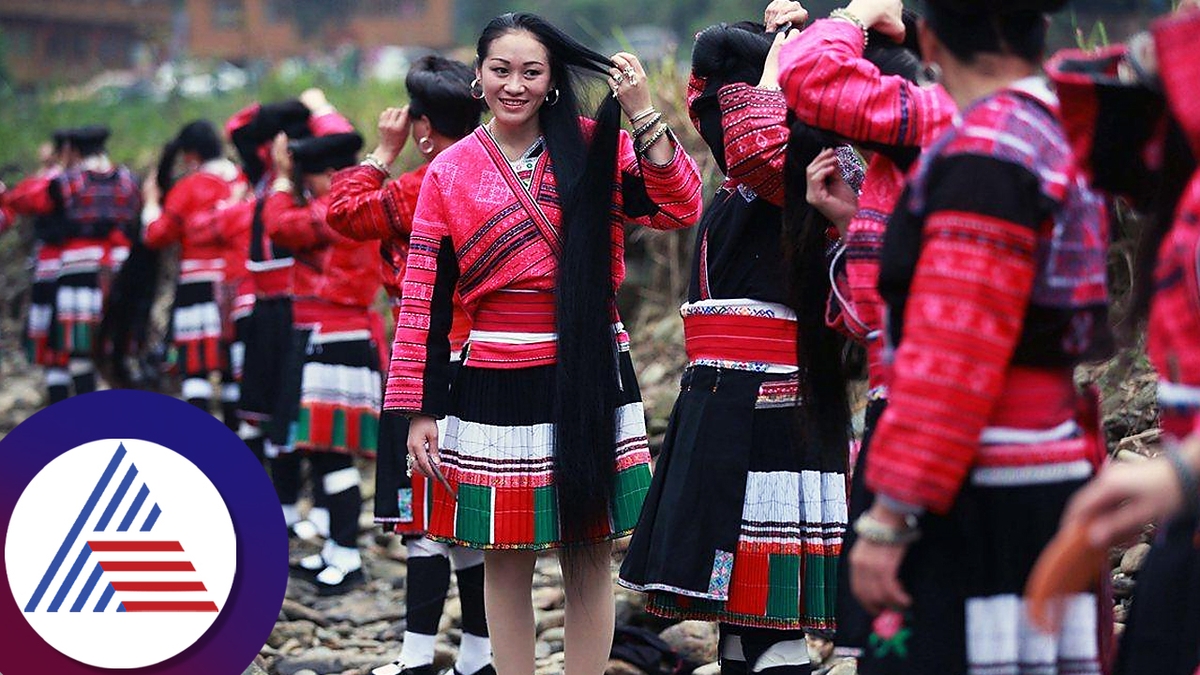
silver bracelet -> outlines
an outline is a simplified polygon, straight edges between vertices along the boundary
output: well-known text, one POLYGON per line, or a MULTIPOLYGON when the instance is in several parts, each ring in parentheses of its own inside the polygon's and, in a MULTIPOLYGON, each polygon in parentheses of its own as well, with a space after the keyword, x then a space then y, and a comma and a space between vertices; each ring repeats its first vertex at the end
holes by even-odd
POLYGON ((669 129, 668 124, 660 122, 658 130, 653 133, 649 138, 642 142, 635 148, 638 154, 644 155, 649 149, 652 146, 664 136, 668 133, 669 129))
POLYGON ((921 530, 916 526, 916 516, 906 516, 906 526, 899 528, 893 527, 882 522, 872 516, 868 512, 864 512, 854 523, 853 528, 856 534, 862 539, 874 543, 889 546, 906 546, 919 540, 921 536, 921 530))
POLYGON ((367 154, 362 160, 361 165, 368 166, 377 170, 387 176, 391 175, 388 167, 380 160, 372 154, 367 154))
POLYGON ((653 105, 629 118, 632 125, 636 125, 641 120, 657 112, 656 108, 653 105))
POLYGON ((869 30, 865 23, 857 16, 845 8, 834 9, 829 15, 829 18, 846 21, 856 26, 862 31, 863 37, 863 46, 865 50, 869 42, 869 30))

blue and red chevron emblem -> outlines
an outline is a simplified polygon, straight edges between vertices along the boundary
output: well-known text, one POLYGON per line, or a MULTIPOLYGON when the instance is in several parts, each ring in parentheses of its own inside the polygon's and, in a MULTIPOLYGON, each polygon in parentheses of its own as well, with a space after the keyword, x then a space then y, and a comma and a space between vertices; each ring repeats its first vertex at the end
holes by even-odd
POLYGON ((154 531, 163 512, 125 448, 121 443, 96 483, 24 608, 24 612, 214 612, 219 610, 180 542, 154 531))

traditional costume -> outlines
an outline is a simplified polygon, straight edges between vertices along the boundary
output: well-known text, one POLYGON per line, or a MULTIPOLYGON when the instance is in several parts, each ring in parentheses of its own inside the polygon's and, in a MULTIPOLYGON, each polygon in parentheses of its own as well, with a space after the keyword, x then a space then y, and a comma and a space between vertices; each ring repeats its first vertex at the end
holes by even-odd
MULTIPOLYGON (((556 353, 555 292, 563 228, 550 156, 539 143, 517 162, 509 162, 487 129, 482 127, 433 159, 418 200, 384 409, 447 418, 447 431, 441 439, 441 466, 456 496, 439 485, 432 486, 434 505, 429 538, 484 549, 543 549, 561 546, 554 478, 553 403, 556 353), (467 355, 451 383, 449 353, 456 291, 472 326, 467 355)), ((614 292, 624 277, 623 224, 627 219, 663 230, 694 224, 700 208, 700 179, 693 160, 678 146, 665 167, 638 160, 628 134, 621 132, 613 191, 612 226, 612 279, 614 292)), ((636 522, 649 481, 649 455, 642 406, 628 350, 628 338, 612 306, 612 321, 620 369, 621 399, 616 410, 613 457, 614 493, 607 521, 588 538, 599 541, 626 535, 636 522)))
POLYGON ((825 447, 814 438, 801 440, 796 316, 789 305, 781 234, 785 153, 790 138, 784 94, 738 82, 715 88, 693 73, 688 96, 694 123, 703 134, 709 114, 720 121, 710 145, 727 177, 700 221, 688 301, 681 309, 689 361, 643 513, 621 571, 621 584, 649 593, 648 611, 667 617, 719 621, 722 625, 773 629, 781 636, 788 630, 833 630, 837 559, 846 522, 845 466, 848 447, 825 447), (707 94, 720 104, 698 114, 696 101, 707 94))
POLYGON ((1106 287, 1107 213, 1075 164, 1060 123, 1056 99, 1039 78, 1016 81, 972 104, 946 133, 925 150, 886 230, 879 290, 888 304, 887 335, 891 361, 888 406, 878 424, 865 467, 867 485, 891 510, 920 515, 921 539, 907 549, 898 579, 914 600, 908 611, 880 614, 859 665, 862 673, 1079 674, 1100 673, 1100 642, 1112 626, 1094 591, 1066 598, 1060 633, 1042 636, 1029 623, 1021 597, 1027 576, 1040 551, 1056 531, 1068 498, 1090 477, 1106 454, 1094 401, 1074 388, 1074 365, 1111 354, 1106 287))
POLYGON ((67 142, 83 157, 77 165, 51 178, 45 191, 29 194, 28 206, 30 214, 55 217, 62 232, 61 256, 48 346, 59 354, 55 359, 60 365, 65 355, 70 372, 70 381, 47 381, 64 393, 73 382, 76 394, 95 390, 95 372, 91 361, 95 328, 99 325, 105 291, 111 276, 128 253, 127 231, 134 231, 141 208, 140 192, 130 170, 112 163, 104 152, 104 144, 109 134, 108 128, 93 126, 69 130, 67 142))
MULTIPOLYGON (((1158 22, 1152 29, 1161 83, 1144 81, 1144 72, 1124 45, 1107 48, 1097 53, 1069 51, 1056 56, 1047 67, 1061 97, 1066 127, 1079 159, 1101 189, 1129 197, 1143 209, 1157 190, 1175 190, 1178 186, 1160 187, 1163 153, 1186 152, 1164 138, 1166 105, 1195 156, 1200 152, 1200 107, 1193 94, 1200 64, 1193 54, 1194 37, 1200 26, 1200 11, 1158 22)), ((1147 337, 1147 352, 1159 375, 1158 396, 1164 439, 1170 445, 1200 431, 1200 173, 1194 173, 1179 198, 1175 219, 1158 252, 1147 337)), ((1130 675, 1152 672, 1163 675, 1194 675, 1200 667, 1200 522, 1194 509, 1161 527, 1139 576, 1136 594, 1120 647, 1116 673, 1130 675)))
MULTIPOLYGON (((867 347, 868 403, 857 467, 865 462, 874 428, 887 400, 882 338, 884 306, 877 289, 880 259, 886 225, 906 182, 904 173, 920 151, 948 127, 957 107, 941 86, 920 87, 904 77, 883 74, 878 67, 864 57, 863 31, 847 21, 828 19, 816 21, 783 47, 780 56, 780 81, 789 105, 799 119, 815 127, 829 130, 875 151, 868 165, 857 208, 831 266, 833 292, 829 305, 828 324, 867 347)), ((856 655, 865 646, 870 632, 870 618, 849 592, 847 556, 840 560, 837 646, 841 653, 856 655)), ((862 471, 853 471, 848 517, 851 522, 872 506, 873 496, 864 484, 862 471)), ((848 552, 857 539, 853 531, 847 531, 843 551, 848 552)))
POLYGON ((220 205, 237 198, 237 193, 247 190, 245 178, 233 163, 223 157, 208 161, 170 187, 162 204, 146 204, 143 215, 145 226, 143 241, 148 247, 160 249, 176 243, 180 244, 180 271, 175 293, 172 321, 172 339, 176 347, 178 368, 184 377, 184 398, 206 406, 212 393, 208 377, 213 370, 226 374, 229 366, 228 343, 225 335, 223 315, 219 301, 225 278, 226 256, 222 246, 209 242, 202 243, 193 235, 207 230, 193 222, 205 218, 220 205))
MULTIPOLYGON (((66 369, 67 354, 50 348, 58 277, 61 270, 61 248, 65 230, 58 213, 33 215, 33 224, 36 250, 33 256, 33 279, 25 333, 27 354, 29 361, 50 369, 66 369)), ((15 215, 28 215, 36 213, 37 204, 43 203, 50 183, 63 170, 58 165, 23 179, 5 194, 5 206, 15 215)), ((64 387, 68 379, 63 372, 62 377, 64 387)), ((52 402, 62 397, 51 397, 52 402)))
MULTIPOLYGON (((358 514, 360 506, 359 477, 351 459, 355 456, 375 456, 382 389, 379 361, 381 325, 370 309, 379 287, 379 277, 362 271, 374 267, 377 247, 342 236, 327 225, 327 213, 332 196, 326 193, 298 206, 289 181, 276 180, 275 190, 264 200, 262 219, 272 240, 294 252, 294 346, 304 351, 299 370, 285 375, 285 395, 296 414, 290 421, 289 449, 308 453, 316 479, 321 482, 330 514, 330 539, 319 558, 302 565, 317 573, 316 580, 322 593, 338 592, 362 579, 361 560, 356 545, 358 514)), ((343 133, 291 142, 290 147, 300 174, 315 174, 352 165, 363 140, 357 133, 343 133)))

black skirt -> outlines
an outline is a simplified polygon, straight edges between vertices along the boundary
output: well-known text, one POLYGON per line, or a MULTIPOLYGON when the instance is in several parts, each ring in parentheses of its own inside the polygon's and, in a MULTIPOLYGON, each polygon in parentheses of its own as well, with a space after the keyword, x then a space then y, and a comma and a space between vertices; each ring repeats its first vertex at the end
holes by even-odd
POLYGON ((294 409, 289 409, 289 399, 281 395, 285 390, 285 377, 291 372, 298 379, 298 365, 303 362, 304 344, 293 329, 292 302, 289 297, 257 299, 253 311, 246 320, 246 336, 244 348, 244 367, 241 385, 240 417, 264 424, 270 441, 280 445, 287 443, 287 422, 294 414, 294 409), (268 424, 274 418, 286 421, 277 425, 268 424))
POLYGON ((1116 675, 1193 675, 1200 666, 1200 520, 1193 518, 1175 520, 1164 528, 1140 571, 1131 616, 1122 640, 1116 675))

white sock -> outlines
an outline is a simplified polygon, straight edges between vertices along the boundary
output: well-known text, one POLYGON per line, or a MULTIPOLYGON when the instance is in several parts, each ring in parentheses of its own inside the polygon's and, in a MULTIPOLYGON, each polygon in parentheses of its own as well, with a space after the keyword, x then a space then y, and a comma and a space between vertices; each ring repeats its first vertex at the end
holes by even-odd
POLYGON ((404 635, 402 649, 399 659, 405 668, 410 668, 432 664, 434 659, 437 635, 427 635, 406 631, 404 635))
POLYGON ((286 525, 290 527, 299 521, 301 518, 297 504, 283 504, 282 507, 286 525))
POLYGON ((361 553, 357 548, 345 547, 338 545, 331 540, 325 543, 321 554, 327 564, 348 573, 361 568, 362 564, 361 553))
POLYGON ((315 525, 318 535, 327 539, 330 534, 330 514, 328 508, 314 507, 308 511, 307 519, 315 525))
POLYGON ((489 637, 479 636, 464 632, 461 638, 461 642, 455 667, 461 675, 472 675, 492 662, 491 644, 489 637))

